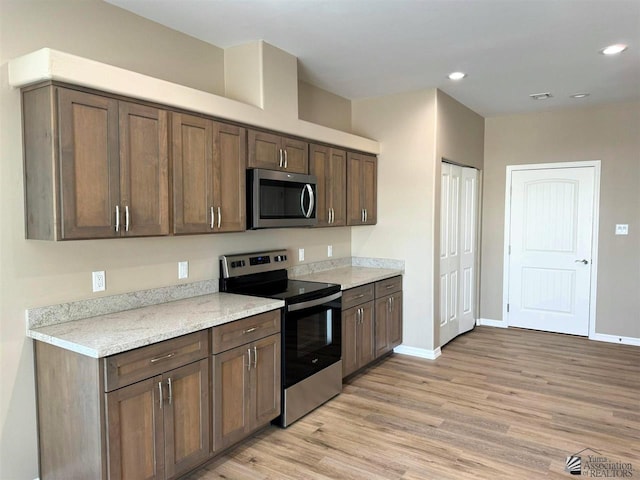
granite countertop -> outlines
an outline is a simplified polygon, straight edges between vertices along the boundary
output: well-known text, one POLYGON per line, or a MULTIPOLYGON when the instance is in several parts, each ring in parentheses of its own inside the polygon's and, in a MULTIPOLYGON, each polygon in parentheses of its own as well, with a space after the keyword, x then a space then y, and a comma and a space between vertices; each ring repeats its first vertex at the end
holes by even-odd
POLYGON ((33 339, 54 345, 95 358, 100 358, 208 328, 283 307, 284 301, 224 293, 214 293, 145 307, 35 328, 28 328, 27 336, 33 339))
POLYGON ((345 290, 403 274, 403 270, 399 269, 353 266, 346 266, 344 267, 334 268, 321 271, 317 271, 302 275, 292 275, 292 279, 321 282, 340 284, 342 290, 345 290))

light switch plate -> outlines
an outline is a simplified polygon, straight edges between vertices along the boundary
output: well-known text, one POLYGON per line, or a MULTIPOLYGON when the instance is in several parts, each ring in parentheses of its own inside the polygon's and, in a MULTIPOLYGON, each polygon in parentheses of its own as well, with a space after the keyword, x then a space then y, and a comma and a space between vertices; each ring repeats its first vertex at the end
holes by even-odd
POLYGON ((328 257, 332 257, 333 255, 333 250, 332 245, 328 245, 327 250, 327 255, 328 257))
POLYGON ((188 278, 188 261, 181 261, 179 262, 178 263, 178 278, 180 279, 184 279, 188 278))
POLYGON ((616 224, 615 231, 615 235, 628 235, 628 224, 616 224))
POLYGON ((304 255, 304 248, 300 248, 299 251, 299 260, 300 262, 304 261, 305 256, 304 255))

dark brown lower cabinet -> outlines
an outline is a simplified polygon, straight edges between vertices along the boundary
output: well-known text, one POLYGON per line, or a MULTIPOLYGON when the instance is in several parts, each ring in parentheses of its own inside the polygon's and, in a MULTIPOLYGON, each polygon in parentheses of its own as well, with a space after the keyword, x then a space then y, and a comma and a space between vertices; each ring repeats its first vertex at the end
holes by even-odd
POLYGON ((366 366, 374 360, 390 352, 396 347, 402 343, 402 276, 397 276, 343 291, 342 301, 343 306, 342 315, 342 352, 343 378, 366 366))
POLYGON ((281 380, 280 354, 281 338, 279 333, 239 346, 213 356, 214 420, 213 424, 214 440, 214 452, 220 451, 247 437, 250 433, 266 425, 280 414, 281 380))

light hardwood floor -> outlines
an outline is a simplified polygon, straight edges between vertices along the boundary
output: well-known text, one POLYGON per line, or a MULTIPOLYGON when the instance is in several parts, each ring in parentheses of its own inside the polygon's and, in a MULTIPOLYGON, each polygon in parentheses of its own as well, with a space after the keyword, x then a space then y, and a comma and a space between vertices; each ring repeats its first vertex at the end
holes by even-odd
POLYGON ((583 338, 525 330, 479 327, 447 344, 440 359, 430 361, 394 354, 348 381, 340 395, 286 429, 270 427, 190 476, 190 480, 235 479, 396 479, 411 480, 440 479, 575 478, 564 470, 566 457, 587 448, 594 449, 610 460, 633 464, 633 478, 640 478, 640 348, 592 341, 583 338))

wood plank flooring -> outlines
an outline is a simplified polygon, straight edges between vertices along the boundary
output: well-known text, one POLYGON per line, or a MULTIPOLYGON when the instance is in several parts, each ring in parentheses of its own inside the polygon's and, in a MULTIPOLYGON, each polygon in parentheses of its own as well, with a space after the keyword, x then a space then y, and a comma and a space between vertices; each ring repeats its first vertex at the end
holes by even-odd
POLYGON ((633 464, 632 478, 640 478, 640 348, 590 341, 584 338, 524 330, 478 327, 444 347, 442 356, 434 362, 395 354, 353 378, 344 386, 343 393, 286 429, 271 427, 191 475, 189 480, 238 479, 316 479, 386 480, 547 478, 568 479, 573 477, 564 470, 566 457, 589 447, 610 460, 633 464))

